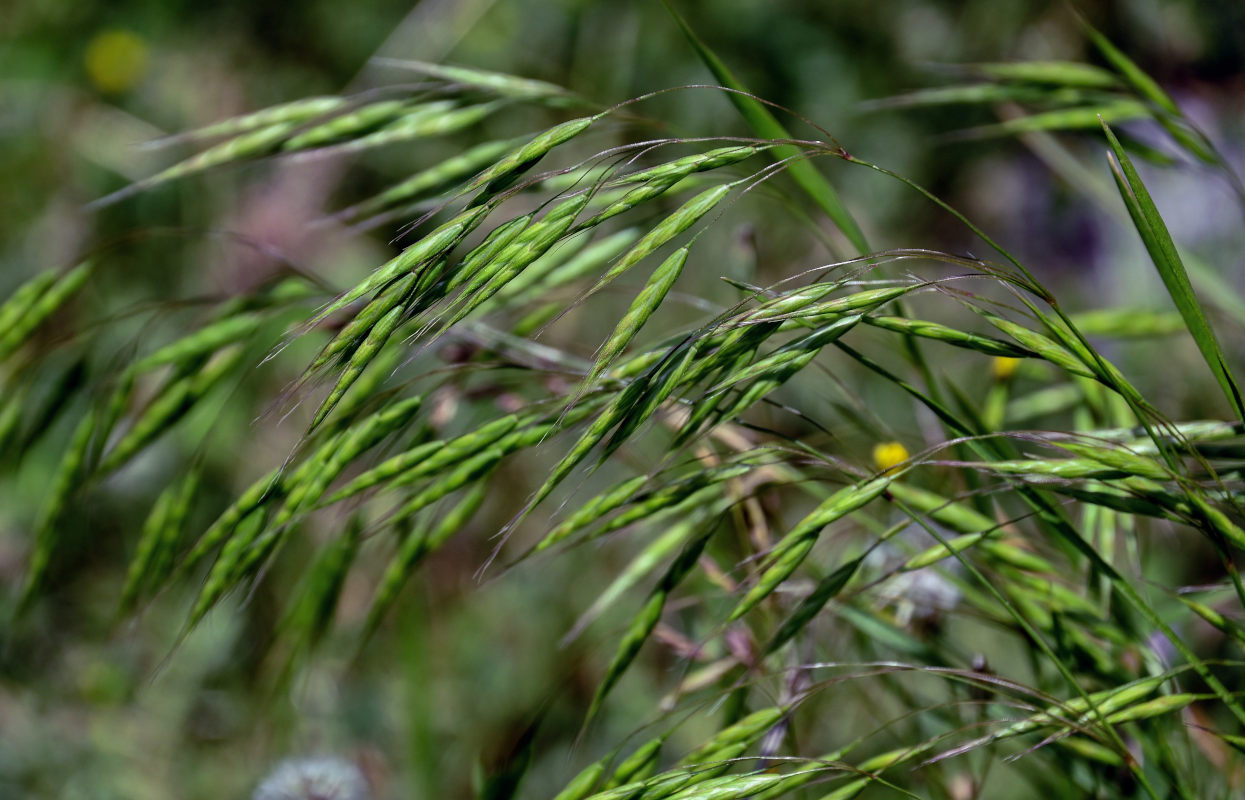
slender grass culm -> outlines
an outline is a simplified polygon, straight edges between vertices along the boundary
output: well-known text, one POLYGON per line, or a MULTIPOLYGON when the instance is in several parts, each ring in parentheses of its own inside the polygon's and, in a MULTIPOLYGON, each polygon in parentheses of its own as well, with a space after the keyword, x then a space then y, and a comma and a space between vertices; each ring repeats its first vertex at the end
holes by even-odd
MULTIPOLYGON (((22 529, 22 577, 9 606, 8 647, 19 648, 64 598, 85 554, 123 564, 80 623, 102 615, 117 639, 149 631, 124 657, 146 664, 151 685, 182 680, 196 662, 217 677, 242 672, 277 728, 326 713, 317 697, 335 696, 344 729, 361 728, 364 707, 437 732, 411 737, 410 758, 477 758, 473 775, 440 786, 445 795, 617 800, 777 798, 1230 798, 1245 794, 1245 592, 1235 560, 1245 547, 1245 396, 1238 381, 1245 304, 1217 268, 1178 246, 1143 161, 1192 171, 1245 197, 1230 157, 1138 64, 1072 11, 1097 65, 1055 60, 958 67, 950 83, 869 103, 866 110, 997 109, 1000 120, 949 134, 962 147, 1014 136, 1127 227, 1171 301, 1161 310, 1066 302, 1037 268, 929 189, 752 93, 669 2, 670 19, 714 80, 604 106, 555 84, 460 66, 382 59, 402 82, 343 95, 299 98, 161 141, 187 156, 92 203, 100 214, 249 162, 289 161, 294 170, 444 137, 456 152, 325 216, 317 225, 357 237, 379 228, 400 243, 368 271, 318 275, 290 266, 227 297, 190 297, 176 311, 93 288, 125 255, 103 247, 75 265, 41 270, 0 301, 0 479, 40 494, 41 512, 22 529), (878 235, 830 179, 831 170, 900 188, 934 208, 973 245, 955 253, 878 235), (760 204, 778 205, 830 256, 778 269, 735 270, 728 239, 760 204), (517 699, 502 753, 468 739, 479 690, 437 663, 470 658, 517 699), (722 94, 748 127, 674 135, 657 114, 672 95, 722 94), (1169 369, 1210 386, 1187 413, 1163 384, 1169 369), (1126 355, 1135 339, 1158 340, 1147 376, 1126 355), (516 677, 526 649, 549 650, 543 674, 516 677), (141 505, 146 521, 129 531, 98 520, 141 505), (1102 161, 1090 166, 1061 137, 1092 137, 1102 161), (495 642, 475 633, 487 616, 504 620, 495 642), (549 121, 517 137, 511 119, 549 121)), ((296 757, 341 741, 288 741, 289 762, 244 764, 255 798, 406 797, 414 762, 296 757)), ((185 715, 225 738, 236 709, 210 692, 144 713, 185 715)))

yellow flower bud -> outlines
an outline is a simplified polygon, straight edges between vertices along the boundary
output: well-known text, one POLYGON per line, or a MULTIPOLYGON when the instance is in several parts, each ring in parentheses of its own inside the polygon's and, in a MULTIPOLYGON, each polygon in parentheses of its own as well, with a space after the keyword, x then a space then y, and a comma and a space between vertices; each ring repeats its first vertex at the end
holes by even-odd
POLYGON ((109 93, 119 93, 133 87, 145 74, 147 63, 147 49, 143 40, 136 34, 123 30, 108 30, 95 35, 88 44, 84 58, 87 77, 101 91, 109 93))

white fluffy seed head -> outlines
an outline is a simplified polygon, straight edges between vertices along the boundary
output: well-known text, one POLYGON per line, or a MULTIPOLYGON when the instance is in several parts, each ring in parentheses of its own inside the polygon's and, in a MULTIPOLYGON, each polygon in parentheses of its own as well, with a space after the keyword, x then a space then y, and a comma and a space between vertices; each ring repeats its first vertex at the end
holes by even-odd
POLYGON ((260 784, 253 795, 253 800, 370 800, 370 791, 365 777, 356 765, 342 758, 324 756, 287 760, 277 765, 260 784))

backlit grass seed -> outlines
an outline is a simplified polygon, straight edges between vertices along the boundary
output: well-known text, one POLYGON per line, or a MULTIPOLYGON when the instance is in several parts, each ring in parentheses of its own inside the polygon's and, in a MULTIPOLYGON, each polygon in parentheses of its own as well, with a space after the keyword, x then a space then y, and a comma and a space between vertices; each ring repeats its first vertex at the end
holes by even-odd
POLYGON ((624 316, 600 350, 589 374, 583 383, 585 387, 592 385, 633 339, 660 305, 680 275, 689 254, 688 247, 683 247, 671 254, 653 273, 624 316))
POLYGON ((316 317, 322 319, 333 314, 373 291, 388 284, 396 278, 421 266, 432 262, 450 250, 483 221, 491 209, 484 207, 465 210, 424 237, 372 273, 369 277, 320 310, 316 317))
POLYGON ((401 321, 405 309, 400 306, 392 309, 369 331, 363 343, 355 350, 342 374, 318 410, 311 424, 311 428, 315 428, 328 416, 350 387, 362 374, 365 369, 369 366, 401 321))
POLYGON ((432 103, 417 108, 415 112, 400 117, 384 125, 375 132, 349 140, 315 152, 332 154, 351 153, 417 139, 448 135, 470 127, 482 121, 500 108, 501 104, 496 102, 453 108, 453 103, 448 102, 443 106, 432 103))
POLYGON ((658 736, 644 743, 619 764, 603 788, 608 789, 638 780, 642 780, 649 777, 649 773, 655 766, 666 737, 658 736))
POLYGON ((873 326, 897 332, 943 342, 950 345, 997 356, 992 362, 997 377, 1003 377, 997 374, 1000 365, 1026 354, 1024 350, 1011 343, 989 337, 963 331, 933 322, 893 316, 866 316, 864 321, 873 326))
POLYGON ((498 158, 513 147, 513 141, 495 141, 485 143, 472 148, 463 153, 451 157, 417 173, 370 198, 339 212, 336 216, 359 219, 420 199, 464 179, 498 158))
POLYGON ((281 150, 288 152, 293 152, 326 145, 376 127, 397 117, 405 111, 412 108, 407 100, 387 100, 373 103, 343 114, 325 122, 314 125, 308 129, 288 139, 281 144, 281 150))
POLYGON ((522 99, 561 98, 569 94, 565 88, 548 82, 523 78, 485 70, 406 59, 379 59, 379 63, 397 68, 411 70, 460 86, 484 90, 503 96, 522 99))
POLYGON ((581 117, 558 125, 540 134, 527 143, 513 150, 499 161, 480 173, 467 184, 464 191, 470 192, 483 187, 490 187, 487 191, 496 191, 490 185, 499 184, 516 173, 529 167, 553 149, 581 134, 598 118, 594 117, 581 117))
POLYGON ((728 618, 731 622, 741 617, 771 593, 797 569, 811 550, 824 527, 861 508, 883 493, 892 481, 891 477, 883 476, 838 491, 818 506, 776 544, 771 555, 771 564, 762 574, 757 583, 737 605, 728 618))
POLYGON ((628 271, 640 261, 655 250, 689 228, 715 207, 734 188, 731 183, 709 189, 695 196, 643 236, 606 274, 592 291, 594 291, 628 271))
POLYGON ((392 606, 402 587, 423 558, 438 548, 453 535, 463 528, 479 509, 487 494, 487 484, 477 484, 432 528, 420 525, 403 539, 380 579, 363 625, 365 639, 375 632, 385 615, 392 606))
POLYGON ((447 291, 455 290, 467 280, 477 281, 477 286, 483 284, 484 279, 479 276, 482 269, 494 267, 498 256, 522 234, 530 224, 533 218, 530 213, 510 220, 498 226, 488 234, 482 242, 465 256, 449 277, 447 285, 447 291))
POLYGON ((34 278, 19 288, 0 310, 0 321, 7 321, 7 327, 0 327, 0 362, 24 343, 36 329, 83 287, 93 271, 93 263, 85 262, 62 274, 54 273, 34 278))

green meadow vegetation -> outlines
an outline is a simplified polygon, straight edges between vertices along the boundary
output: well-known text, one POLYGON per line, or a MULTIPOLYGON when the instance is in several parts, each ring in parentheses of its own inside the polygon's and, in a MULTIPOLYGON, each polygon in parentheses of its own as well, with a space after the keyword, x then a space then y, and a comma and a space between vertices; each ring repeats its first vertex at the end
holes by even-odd
MULTIPOLYGON (((349 774, 325 794, 270 788, 255 797, 666 800, 758 798, 1231 798, 1245 791, 1245 590, 1235 561, 1245 547, 1244 291, 1231 242, 1194 249, 1178 237, 1209 204, 1242 226, 1241 138, 1226 139, 1074 7, 1051 12, 1081 55, 918 65, 922 83, 854 99, 861 139, 836 133, 836 111, 774 102, 709 36, 708 7, 669 1, 643 17, 684 60, 666 85, 612 97, 607 62, 587 81, 384 54, 343 90, 296 95, 147 142, 142 173, 97 175, 72 211, 100 222, 59 264, 3 259, 0 344, 0 572, 6 584, 0 676, 0 796, 246 798, 283 758, 332 755, 349 774), (1062 202, 1094 235, 1058 245, 1033 236, 1062 202), (922 156, 903 132, 906 117, 942 130, 922 156)), ((141 38, 98 38, 85 65, 100 92, 124 92, 146 57, 141 38)))

